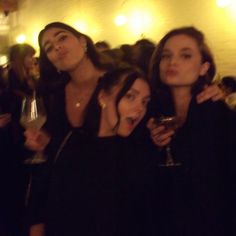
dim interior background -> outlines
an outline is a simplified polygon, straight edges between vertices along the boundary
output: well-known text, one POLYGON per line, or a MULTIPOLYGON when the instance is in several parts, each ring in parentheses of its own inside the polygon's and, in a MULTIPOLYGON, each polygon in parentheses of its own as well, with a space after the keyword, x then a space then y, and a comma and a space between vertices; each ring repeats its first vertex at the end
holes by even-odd
POLYGON ((112 47, 118 47, 122 44, 127 43, 132 44, 136 41, 142 38, 147 38, 156 43, 166 32, 173 28, 188 25, 196 26, 205 33, 209 45, 212 49, 217 63, 218 71, 218 76, 231 75, 236 75, 236 0, 149 0, 52 0, 0 0, 0 64, 4 64, 6 60, 7 47, 17 42, 26 42, 38 49, 37 38, 39 31, 48 23, 54 21, 61 21, 70 24, 79 30, 91 36, 94 42, 104 40, 108 41, 112 47))

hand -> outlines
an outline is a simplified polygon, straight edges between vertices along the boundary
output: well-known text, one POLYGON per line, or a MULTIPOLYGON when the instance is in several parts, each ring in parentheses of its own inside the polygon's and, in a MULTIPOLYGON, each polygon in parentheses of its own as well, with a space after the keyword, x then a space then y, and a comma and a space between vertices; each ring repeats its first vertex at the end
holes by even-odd
POLYGON ((160 148, 161 148, 165 146, 170 143, 171 139, 175 132, 173 131, 175 130, 167 129, 166 129, 164 125, 157 125, 154 118, 152 118, 148 121, 147 126, 148 130, 149 129, 151 134, 151 138, 154 144, 160 148))
POLYGON ((207 85, 205 86, 203 91, 197 95, 197 103, 199 103, 199 104, 210 99, 213 101, 217 101, 221 99, 224 99, 224 93, 222 89, 216 84, 210 84, 212 85, 207 85))
POLYGON ((45 131, 41 130, 37 130, 27 129, 24 133, 26 140, 24 145, 30 150, 38 152, 43 151, 44 151, 50 140, 50 137, 45 131))
POLYGON ((6 114, 1 114, 0 117, 0 128, 2 128, 6 127, 6 126, 11 120, 11 114, 9 113, 4 113, 6 114))

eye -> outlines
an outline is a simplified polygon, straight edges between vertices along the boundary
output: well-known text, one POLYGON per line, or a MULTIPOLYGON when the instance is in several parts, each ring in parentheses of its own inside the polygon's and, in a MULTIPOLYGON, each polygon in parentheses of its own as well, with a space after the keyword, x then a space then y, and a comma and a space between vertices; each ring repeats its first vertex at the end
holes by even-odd
POLYGON ((127 92, 125 96, 126 99, 130 101, 133 101, 135 98, 135 94, 134 94, 131 92, 127 92))
POLYGON ((185 53, 180 56, 185 59, 189 59, 193 57, 192 56, 190 53, 185 53))
POLYGON ((47 54, 51 52, 53 48, 53 46, 51 45, 47 45, 49 46, 45 47, 45 49, 44 49, 46 53, 47 54))
POLYGON ((171 54, 169 53, 163 53, 161 56, 161 60, 165 59, 169 59, 171 56, 171 54))
POLYGON ((142 100, 142 103, 145 108, 147 107, 149 102, 150 102, 150 98, 146 98, 142 100))
POLYGON ((62 35, 60 35, 58 41, 62 41, 66 40, 68 36, 64 34, 62 35))

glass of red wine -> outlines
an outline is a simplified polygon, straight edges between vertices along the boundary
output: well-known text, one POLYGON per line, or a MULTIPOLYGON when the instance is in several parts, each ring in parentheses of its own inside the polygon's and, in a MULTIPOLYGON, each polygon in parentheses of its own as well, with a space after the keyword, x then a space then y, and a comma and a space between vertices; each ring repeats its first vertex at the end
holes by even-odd
MULTIPOLYGON (((176 132, 180 125, 180 121, 178 117, 176 116, 161 116, 155 120, 156 125, 160 126, 161 125, 165 126, 165 130, 173 130, 176 132)), ((166 145, 165 149, 166 155, 164 161, 159 164, 160 167, 172 167, 181 166, 181 163, 175 160, 174 160, 171 148, 170 143, 166 145)))

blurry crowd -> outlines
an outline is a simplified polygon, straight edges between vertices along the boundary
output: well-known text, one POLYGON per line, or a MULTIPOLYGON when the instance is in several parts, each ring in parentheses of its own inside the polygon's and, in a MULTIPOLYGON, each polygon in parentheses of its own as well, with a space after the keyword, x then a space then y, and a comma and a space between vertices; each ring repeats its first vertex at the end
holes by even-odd
POLYGON ((148 39, 140 39, 132 45, 125 44, 113 49, 107 41, 101 41, 94 43, 90 37, 61 22, 53 22, 44 27, 38 37, 40 52, 39 57, 35 57, 36 50, 29 44, 16 44, 9 47, 8 63, 0 68, 0 236, 68 236, 72 235, 89 236, 153 236, 207 236, 212 235, 217 236, 236 235, 236 198, 235 169, 236 93, 236 76, 227 75, 218 82, 214 82, 216 67, 212 53, 206 44, 204 33, 193 27, 183 27, 171 30, 156 44, 148 39), (48 119, 41 129, 25 128, 21 124, 22 103, 25 98, 37 96, 43 99, 48 119), (32 157, 37 152, 44 152, 45 161, 41 163, 26 163, 25 160, 32 157), (162 119, 169 120, 174 117, 179 121, 175 126, 161 123, 162 119))

